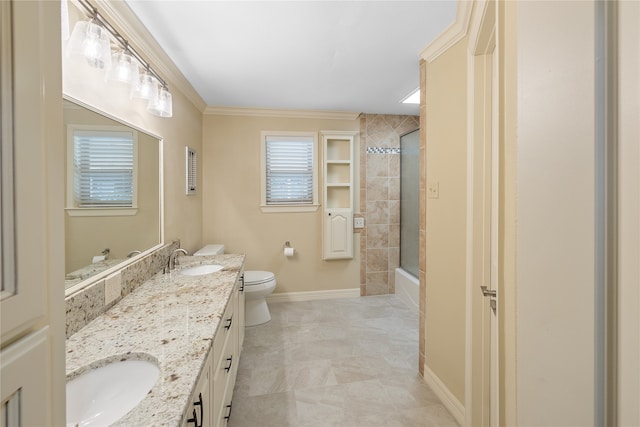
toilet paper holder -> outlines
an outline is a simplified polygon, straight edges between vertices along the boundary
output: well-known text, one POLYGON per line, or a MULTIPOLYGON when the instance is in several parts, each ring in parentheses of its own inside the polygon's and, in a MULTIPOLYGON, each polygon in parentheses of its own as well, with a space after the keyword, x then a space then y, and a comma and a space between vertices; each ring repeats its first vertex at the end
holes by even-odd
POLYGON ((289 248, 291 247, 290 242, 291 241, 286 241, 284 245, 284 248, 289 248))

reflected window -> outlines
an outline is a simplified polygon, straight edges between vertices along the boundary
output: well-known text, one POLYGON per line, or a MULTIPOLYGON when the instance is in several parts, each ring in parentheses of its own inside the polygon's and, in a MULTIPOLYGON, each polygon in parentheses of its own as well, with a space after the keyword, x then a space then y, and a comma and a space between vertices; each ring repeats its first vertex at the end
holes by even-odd
POLYGON ((137 133, 129 129, 113 128, 92 128, 69 126, 68 145, 68 163, 71 167, 66 168, 72 175, 68 174, 67 197, 67 209, 78 210, 115 210, 109 214, 115 215, 132 214, 125 212, 118 213, 118 210, 135 209, 137 201, 136 181, 137 133))

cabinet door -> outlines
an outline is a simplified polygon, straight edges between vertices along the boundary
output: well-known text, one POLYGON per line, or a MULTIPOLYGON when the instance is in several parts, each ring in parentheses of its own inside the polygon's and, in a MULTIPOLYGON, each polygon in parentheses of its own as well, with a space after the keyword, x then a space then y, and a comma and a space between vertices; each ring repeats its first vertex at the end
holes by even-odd
POLYGON ((45 113, 41 93, 45 88, 39 68, 47 68, 39 63, 40 56, 38 15, 43 12, 37 2, 1 1, 0 6, 0 123, 1 133, 0 180, 2 213, 1 218, 2 241, 0 252, 3 261, 0 267, 0 306, 2 340, 7 342, 16 337, 39 321, 45 315, 46 278, 47 220, 47 189, 45 135, 46 129, 41 115, 45 113))
POLYGON ((41 426, 50 425, 51 410, 49 397, 50 385, 47 369, 49 356, 49 347, 48 326, 31 334, 0 351, 0 371, 2 378, 0 385, 0 426, 41 426))
POLYGON ((242 349, 244 339, 245 327, 245 307, 244 276, 244 272, 242 272, 238 283, 237 296, 237 307, 236 311, 237 325, 237 346, 236 353, 239 360, 242 349))
POLYGON ((324 229, 324 259, 348 259, 353 258, 353 213, 351 209, 331 209, 325 211, 325 215, 323 227, 324 229))
POLYGON ((203 370, 198 380, 194 394, 191 398, 191 403, 182 423, 182 427, 209 427, 213 426, 212 413, 212 384, 211 361, 212 353, 210 353, 203 370))

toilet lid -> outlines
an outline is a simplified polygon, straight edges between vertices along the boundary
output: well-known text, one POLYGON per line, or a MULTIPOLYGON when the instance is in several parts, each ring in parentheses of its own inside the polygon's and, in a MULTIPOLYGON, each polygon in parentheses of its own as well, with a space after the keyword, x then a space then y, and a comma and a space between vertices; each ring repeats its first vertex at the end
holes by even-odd
POLYGON ((249 286, 254 285, 261 284, 270 281, 274 279, 274 275, 272 272, 264 271, 244 271, 244 277, 245 285, 249 286))

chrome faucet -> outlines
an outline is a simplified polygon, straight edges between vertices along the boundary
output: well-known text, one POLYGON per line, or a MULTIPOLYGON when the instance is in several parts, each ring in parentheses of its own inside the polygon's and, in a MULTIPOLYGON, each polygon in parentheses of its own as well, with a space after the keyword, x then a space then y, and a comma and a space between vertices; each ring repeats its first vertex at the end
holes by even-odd
POLYGON ((189 255, 188 251, 182 248, 178 248, 173 251, 169 258, 168 265, 168 271, 175 270, 176 266, 179 265, 178 257, 180 253, 184 254, 185 255, 189 255))

